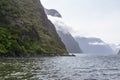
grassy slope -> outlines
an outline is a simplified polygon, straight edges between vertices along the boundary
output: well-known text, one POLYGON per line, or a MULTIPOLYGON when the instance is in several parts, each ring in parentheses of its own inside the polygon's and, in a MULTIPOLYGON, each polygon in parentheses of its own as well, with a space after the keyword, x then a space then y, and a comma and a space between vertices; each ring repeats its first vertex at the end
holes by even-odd
POLYGON ((32 54, 36 53, 43 54, 41 53, 47 54, 56 53, 67 54, 67 52, 64 45, 61 41, 56 32, 54 26, 47 18, 44 12, 44 10, 39 0, 0 0, 0 37, 0 54, 14 55, 18 55, 18 56, 24 53, 25 54, 31 53, 32 54))

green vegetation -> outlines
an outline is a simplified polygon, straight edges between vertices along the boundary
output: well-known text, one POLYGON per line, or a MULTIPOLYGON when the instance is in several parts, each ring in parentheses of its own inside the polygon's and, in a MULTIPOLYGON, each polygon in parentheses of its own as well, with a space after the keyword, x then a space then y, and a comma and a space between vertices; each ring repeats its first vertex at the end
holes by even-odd
POLYGON ((44 12, 44 10, 42 6, 39 1, 40 0, 0 0, 0 55, 9 55, 13 56, 13 55, 17 56, 30 54, 48 54, 46 55, 55 54, 61 53, 61 55, 66 54, 67 54, 67 52, 64 45, 61 41, 56 32, 54 27, 50 21, 49 22, 44 12))

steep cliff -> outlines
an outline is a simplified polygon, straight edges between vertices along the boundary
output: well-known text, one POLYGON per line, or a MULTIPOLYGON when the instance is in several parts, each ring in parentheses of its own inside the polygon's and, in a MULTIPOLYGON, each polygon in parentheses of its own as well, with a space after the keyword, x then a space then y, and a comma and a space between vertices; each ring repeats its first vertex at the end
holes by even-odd
POLYGON ((61 54, 59 55, 67 54, 67 52, 64 45, 58 35, 53 24, 48 20, 43 8, 40 2, 40 0, 0 0, 0 55, 4 55, 11 56, 16 55, 14 56, 28 55, 28 54, 32 55, 37 53, 38 54, 45 54, 49 55, 54 53, 55 54, 61 54))
POLYGON ((65 23, 60 20, 61 18, 62 20, 62 17, 60 13, 56 10, 52 9, 45 9, 46 14, 51 16, 52 17, 54 18, 52 19, 50 18, 53 23, 55 26, 57 30, 57 32, 59 35, 61 39, 65 45, 66 48, 69 53, 82 53, 82 51, 79 46, 79 45, 74 38, 67 29, 66 30, 67 25, 64 25, 65 23), (63 22, 63 25, 62 24, 63 22))
POLYGON ((75 40, 70 33, 66 33, 66 34, 61 31, 57 31, 62 40, 65 45, 68 52, 71 53, 82 53, 82 51, 79 46, 79 45, 75 40))

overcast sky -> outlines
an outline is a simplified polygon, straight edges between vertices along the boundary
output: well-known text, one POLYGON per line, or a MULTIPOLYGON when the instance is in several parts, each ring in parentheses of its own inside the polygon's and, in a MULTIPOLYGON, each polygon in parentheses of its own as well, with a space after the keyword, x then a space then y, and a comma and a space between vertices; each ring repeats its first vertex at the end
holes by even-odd
POLYGON ((44 7, 48 8, 49 9, 55 9, 60 12, 60 13, 62 16, 64 21, 74 29, 74 32, 72 34, 75 36, 81 36, 92 37, 96 37, 100 38, 106 42, 109 43, 120 43, 120 0, 41 0, 44 7))

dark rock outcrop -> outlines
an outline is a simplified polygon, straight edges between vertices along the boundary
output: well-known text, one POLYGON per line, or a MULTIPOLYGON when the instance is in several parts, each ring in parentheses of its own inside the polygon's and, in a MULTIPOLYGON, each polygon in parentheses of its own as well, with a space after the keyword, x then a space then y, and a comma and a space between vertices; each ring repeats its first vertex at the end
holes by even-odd
POLYGON ((49 15, 56 17, 63 17, 61 15, 57 10, 53 9, 45 9, 46 14, 49 15))

